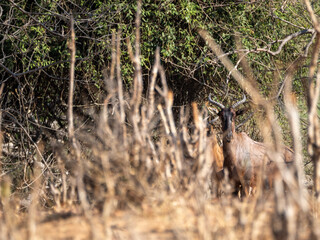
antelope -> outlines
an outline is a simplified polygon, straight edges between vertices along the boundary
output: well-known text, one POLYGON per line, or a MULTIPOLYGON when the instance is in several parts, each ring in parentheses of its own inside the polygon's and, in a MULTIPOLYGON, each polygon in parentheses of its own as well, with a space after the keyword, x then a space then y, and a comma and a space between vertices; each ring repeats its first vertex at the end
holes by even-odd
MULTIPOLYGON (((224 158, 223 168, 228 170, 230 181, 234 184, 235 190, 234 194, 237 194, 241 186, 241 196, 248 196, 250 193, 250 189, 254 190, 256 186, 257 178, 262 166, 265 166, 266 171, 265 172, 268 178, 271 185, 273 172, 276 171, 276 164, 266 156, 266 147, 263 143, 254 141, 244 132, 237 133, 235 130, 235 118, 244 112, 240 110, 236 111, 237 107, 246 102, 246 96, 241 100, 237 102, 230 107, 226 107, 222 104, 211 99, 211 94, 209 94, 209 102, 219 108, 218 115, 222 123, 223 152, 224 158)), ((283 158, 285 163, 289 163, 293 161, 293 151, 286 147, 284 149, 283 158)))

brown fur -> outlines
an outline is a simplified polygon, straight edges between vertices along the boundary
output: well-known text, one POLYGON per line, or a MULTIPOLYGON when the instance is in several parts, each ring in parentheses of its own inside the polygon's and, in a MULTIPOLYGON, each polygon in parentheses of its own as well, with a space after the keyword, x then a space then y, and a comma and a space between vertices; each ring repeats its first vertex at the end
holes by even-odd
MULTIPOLYGON (((250 188, 255 191, 258 175, 261 171, 263 166, 265 167, 265 175, 267 176, 270 186, 272 185, 273 177, 276 170, 276 164, 269 159, 266 154, 266 146, 262 143, 254 141, 244 132, 236 133, 235 128, 235 119, 236 115, 235 111, 231 109, 233 115, 231 127, 232 135, 231 139, 227 138, 228 132, 230 129, 225 130, 223 140, 224 168, 228 170, 229 175, 229 179, 231 179, 235 185, 235 192, 239 192, 239 188, 241 185, 241 196, 248 195, 250 188)), ((289 163, 293 161, 293 152, 289 148, 285 147, 283 157, 285 163, 289 163)))

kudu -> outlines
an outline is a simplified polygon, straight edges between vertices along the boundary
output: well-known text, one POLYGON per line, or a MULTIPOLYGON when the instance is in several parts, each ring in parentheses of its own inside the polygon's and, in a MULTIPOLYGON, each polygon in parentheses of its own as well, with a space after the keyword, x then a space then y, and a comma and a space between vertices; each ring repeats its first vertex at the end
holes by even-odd
MULTIPOLYGON (((235 120, 238 115, 243 114, 241 110, 236 111, 236 108, 245 102, 246 100, 245 94, 243 99, 237 102, 230 107, 226 107, 222 104, 211 99, 211 93, 209 96, 209 102, 219 108, 218 115, 222 123, 223 141, 223 149, 224 161, 223 168, 228 170, 229 178, 234 185, 235 189, 234 193, 238 193, 241 188, 241 196, 249 195, 250 189, 254 191, 256 187, 258 174, 261 173, 262 167, 264 167, 264 171, 270 184, 272 184, 273 176, 276 169, 276 164, 266 156, 266 146, 262 143, 254 141, 244 132, 237 133, 235 130, 235 120)), ((285 163, 293 162, 293 152, 288 147, 284 147, 283 159, 285 163)))

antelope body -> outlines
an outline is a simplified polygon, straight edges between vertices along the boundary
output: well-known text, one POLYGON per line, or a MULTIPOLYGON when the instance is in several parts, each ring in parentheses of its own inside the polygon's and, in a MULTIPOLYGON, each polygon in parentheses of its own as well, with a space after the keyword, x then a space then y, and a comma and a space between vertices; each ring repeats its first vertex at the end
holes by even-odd
MULTIPOLYGON (((246 96, 240 101, 227 108, 222 104, 212 100, 211 95, 209 95, 209 101, 220 109, 218 114, 222 123, 223 141, 223 149, 224 161, 223 168, 228 170, 229 178, 235 185, 235 193, 238 192, 240 185, 242 194, 249 195, 249 189, 255 189, 258 175, 261 171, 261 170, 264 165, 266 177, 267 176, 270 184, 272 181, 273 174, 276 170, 276 164, 266 156, 266 146, 262 143, 254 141, 244 132, 238 133, 235 130, 235 117, 242 113, 239 111, 235 111, 236 107, 242 104, 246 101, 246 96)), ((283 158, 285 163, 289 163, 293 161, 293 153, 289 148, 285 147, 284 149, 283 158)))

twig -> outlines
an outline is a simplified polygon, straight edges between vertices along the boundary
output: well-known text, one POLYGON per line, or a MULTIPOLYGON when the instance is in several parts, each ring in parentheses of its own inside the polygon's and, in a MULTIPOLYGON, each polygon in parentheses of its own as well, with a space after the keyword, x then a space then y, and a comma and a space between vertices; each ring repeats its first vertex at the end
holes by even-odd
POLYGON ((300 31, 289 35, 285 38, 281 40, 281 43, 276 51, 271 51, 270 48, 265 47, 263 48, 257 48, 256 51, 261 51, 266 52, 274 56, 279 54, 286 43, 294 38, 295 38, 301 35, 309 33, 310 34, 314 34, 315 30, 313 29, 305 29, 300 31))
POLYGON ((156 80, 158 74, 160 62, 160 51, 159 47, 157 47, 155 55, 155 62, 152 69, 151 79, 148 96, 149 96, 149 101, 148 116, 148 120, 150 121, 154 112, 154 92, 156 80))
POLYGON ((274 14, 272 14, 272 17, 276 19, 280 19, 279 20, 284 22, 295 27, 300 29, 304 29, 304 27, 299 26, 293 23, 279 17, 274 14))
POLYGON ((226 68, 231 74, 238 82, 242 88, 246 90, 247 92, 251 97, 251 98, 256 100, 258 104, 262 104, 266 101, 265 100, 261 98, 260 94, 256 91, 255 87, 249 82, 245 80, 244 76, 235 68, 233 64, 226 56, 220 47, 210 36, 207 31, 200 29, 199 32, 202 38, 206 40, 209 46, 214 52, 216 55, 226 68))
MULTIPOLYGON (((51 63, 45 66, 43 66, 33 69, 20 73, 14 73, 10 70, 4 65, 0 62, 0 66, 6 70, 10 75, 16 79, 17 79, 22 76, 28 74, 42 70, 43 70, 54 65, 60 64, 63 63, 69 62, 69 60, 63 60, 59 61, 56 62, 52 63, 51 63)), ((79 61, 84 60, 87 58, 77 58, 74 60, 79 61)))
MULTIPOLYGON (((66 36, 51 30, 44 24, 40 22, 30 14, 30 13, 26 11, 17 4, 12 0, 10 0, 11 3, 23 13, 27 15, 32 19, 38 24, 44 28, 45 30, 54 35, 64 38, 64 39, 68 37, 66 36)), ((73 21, 72 19, 71 21, 73 21)))
POLYGON ((313 42, 316 36, 316 34, 315 32, 312 36, 312 37, 309 42, 306 46, 305 48, 304 55, 302 56, 307 57, 309 50, 309 49, 313 42))
POLYGON ((233 70, 228 73, 227 78, 228 80, 230 78, 231 74, 231 73, 234 69, 238 69, 238 67, 242 60, 246 58, 245 57, 251 52, 247 51, 249 52, 246 52, 239 57, 239 59, 235 65, 233 70))
POLYGON ((236 130, 237 130, 241 127, 253 116, 253 112, 251 112, 243 121, 236 126, 236 130))

